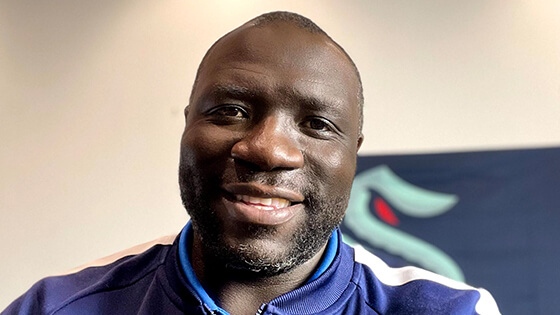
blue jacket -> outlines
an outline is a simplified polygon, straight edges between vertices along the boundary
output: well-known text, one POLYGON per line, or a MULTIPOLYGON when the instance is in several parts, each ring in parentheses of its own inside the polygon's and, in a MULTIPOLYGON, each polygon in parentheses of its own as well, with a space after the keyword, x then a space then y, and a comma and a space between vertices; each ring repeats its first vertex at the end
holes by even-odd
MULTIPOLYGON (((190 228, 190 223, 178 237, 173 237, 173 242, 161 241, 132 249, 132 253, 124 252, 92 266, 70 274, 46 278, 38 282, 27 292, 0 314, 193 314, 227 314, 210 299, 196 278, 188 260, 187 239, 190 228)), ((476 289, 414 267, 391 268, 384 264, 380 259, 359 247, 355 249, 342 242, 339 231, 335 231, 328 247, 332 257, 323 262, 324 268, 302 287, 282 295, 263 305, 260 310, 255 310, 256 314, 403 314, 500 314, 491 294, 482 289, 476 289)))

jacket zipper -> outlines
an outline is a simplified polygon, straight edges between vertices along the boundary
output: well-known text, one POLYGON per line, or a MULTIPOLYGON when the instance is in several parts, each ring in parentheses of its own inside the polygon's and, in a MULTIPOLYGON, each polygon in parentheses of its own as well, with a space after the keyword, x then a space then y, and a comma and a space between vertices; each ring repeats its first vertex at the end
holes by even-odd
POLYGON ((256 315, 262 315, 265 310, 267 306, 266 302, 265 304, 264 302, 259 308, 256 313, 256 315))
MULTIPOLYGON (((222 315, 222 313, 221 312, 217 310, 213 310, 210 308, 205 304, 204 303, 203 307, 209 314, 214 315, 222 315)), ((266 302, 265 304, 264 302, 259 308, 256 313, 256 315, 262 315, 265 310, 267 306, 266 302)))

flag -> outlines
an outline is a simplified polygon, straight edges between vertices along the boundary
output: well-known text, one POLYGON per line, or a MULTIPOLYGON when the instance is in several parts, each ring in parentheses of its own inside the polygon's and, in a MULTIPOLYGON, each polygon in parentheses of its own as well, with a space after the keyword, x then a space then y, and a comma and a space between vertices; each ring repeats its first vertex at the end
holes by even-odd
POLYGON ((503 314, 555 314, 560 308, 560 300, 555 295, 560 289, 560 148, 553 148, 430 154, 373 156, 360 156, 347 214, 341 226, 346 242, 360 244, 383 259, 391 266, 415 265, 490 291, 494 296, 503 314))

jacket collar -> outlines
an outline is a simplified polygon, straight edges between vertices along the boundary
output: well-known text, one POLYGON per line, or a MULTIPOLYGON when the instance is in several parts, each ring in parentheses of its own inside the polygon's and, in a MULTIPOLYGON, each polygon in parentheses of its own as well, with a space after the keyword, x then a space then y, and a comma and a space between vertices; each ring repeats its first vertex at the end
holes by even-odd
MULTIPOLYGON (((348 285, 353 273, 353 250, 342 242, 342 236, 338 228, 333 232, 321 261, 315 272, 310 278, 306 284, 292 291, 286 293, 270 301, 266 306, 266 310, 278 314, 288 313, 311 314, 322 311, 330 307, 342 296, 348 285)), ((197 308, 212 312, 216 314, 229 314, 219 307, 204 289, 195 274, 190 261, 190 250, 192 242, 192 226, 190 220, 180 233, 174 245, 174 264, 173 269, 167 268, 169 282, 174 288, 176 292, 184 292, 179 294, 183 305, 190 304, 189 309, 193 307, 192 303, 195 299, 198 303, 197 308), (188 291, 190 297, 184 296, 188 291), (190 300, 189 304, 185 299, 190 300)))

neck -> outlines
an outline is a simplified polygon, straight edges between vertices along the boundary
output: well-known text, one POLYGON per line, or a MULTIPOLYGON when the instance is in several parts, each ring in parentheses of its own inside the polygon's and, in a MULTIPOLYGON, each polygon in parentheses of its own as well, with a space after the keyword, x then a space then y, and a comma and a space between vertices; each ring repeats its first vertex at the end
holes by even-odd
POLYGON ((217 266, 211 262, 205 261, 200 244, 195 238, 192 249, 191 262, 196 275, 205 289, 220 307, 226 310, 232 315, 243 314, 254 314, 263 303, 267 303, 273 299, 281 295, 297 288, 304 284, 308 278, 312 275, 320 261, 326 245, 316 254, 311 259, 287 272, 273 276, 264 277, 257 275, 251 275, 246 273, 241 277, 238 272, 229 270, 222 266, 217 266))

